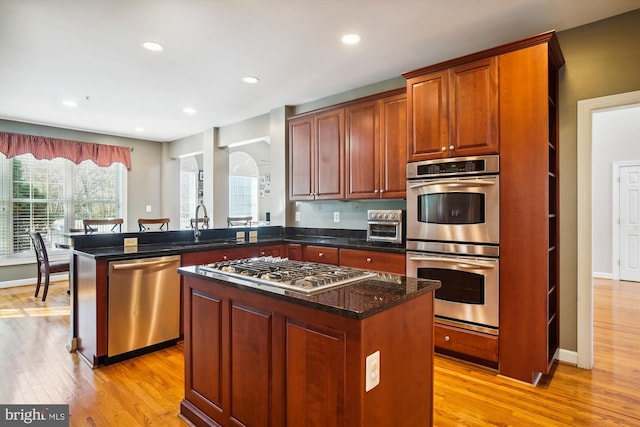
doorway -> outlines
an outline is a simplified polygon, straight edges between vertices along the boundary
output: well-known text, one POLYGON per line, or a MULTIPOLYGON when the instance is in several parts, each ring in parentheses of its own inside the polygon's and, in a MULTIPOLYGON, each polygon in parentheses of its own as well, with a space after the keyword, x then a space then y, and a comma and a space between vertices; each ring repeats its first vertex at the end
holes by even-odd
POLYGON ((588 369, 593 369, 593 273, 592 220, 593 200, 592 196, 593 176, 593 114, 603 109, 640 104, 640 91, 626 93, 578 101, 578 121, 577 168, 577 227, 577 298, 578 302, 577 313, 577 367, 588 369))
POLYGON ((614 265, 614 276, 623 281, 640 282, 640 221, 639 217, 640 209, 639 205, 640 185, 640 146, 638 146, 638 155, 637 160, 626 162, 620 162, 614 165, 614 182, 616 186, 617 203, 614 203, 614 208, 618 210, 617 220, 614 224, 614 235, 617 239, 618 257, 619 262, 614 265))

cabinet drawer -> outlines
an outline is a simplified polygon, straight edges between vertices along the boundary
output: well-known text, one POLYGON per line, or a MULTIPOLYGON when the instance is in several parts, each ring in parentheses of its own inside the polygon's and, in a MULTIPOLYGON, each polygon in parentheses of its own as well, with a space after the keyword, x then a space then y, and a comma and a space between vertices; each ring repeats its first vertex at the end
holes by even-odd
POLYGON ((323 263, 328 264, 339 265, 339 248, 308 245, 303 248, 303 256, 305 261, 323 263))
POLYGON ((406 263, 404 254, 348 249, 340 249, 340 266, 352 267, 371 271, 404 275, 406 263))
POLYGON ((245 247, 222 249, 198 252, 184 253, 182 256, 182 265, 184 266, 199 265, 222 261, 254 257, 258 255, 258 251, 257 247, 254 246, 250 247, 245 247))
POLYGON ((450 351, 493 362, 498 362, 498 337, 491 335, 457 328, 446 325, 439 324, 435 324, 434 329, 434 344, 436 349, 440 349, 450 351))

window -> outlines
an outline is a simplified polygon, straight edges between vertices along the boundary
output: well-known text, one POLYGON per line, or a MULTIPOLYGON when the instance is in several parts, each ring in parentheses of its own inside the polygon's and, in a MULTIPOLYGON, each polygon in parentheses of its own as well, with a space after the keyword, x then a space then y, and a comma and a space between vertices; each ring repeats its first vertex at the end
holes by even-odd
POLYGON ((51 160, 38 160, 29 154, 7 159, 4 155, 0 155, 0 190, 2 197, 2 206, 0 210, 0 259, 32 251, 28 231, 41 231, 45 239, 45 243, 49 246, 60 237, 60 233, 71 228, 82 228, 82 220, 87 218, 96 219, 122 217, 122 192, 126 169, 119 162, 107 167, 99 167, 91 161, 85 161, 77 165, 66 159, 58 158, 51 160))
POLYGON ((197 156, 203 157, 201 155, 180 158, 180 229, 190 228, 190 220, 194 215, 198 202, 202 197, 202 183, 199 179, 200 172, 198 166, 197 156))
POLYGON ((250 216, 256 221, 258 217, 258 179, 259 171, 256 163, 253 157, 246 152, 238 151, 230 153, 229 158, 229 216, 250 216))

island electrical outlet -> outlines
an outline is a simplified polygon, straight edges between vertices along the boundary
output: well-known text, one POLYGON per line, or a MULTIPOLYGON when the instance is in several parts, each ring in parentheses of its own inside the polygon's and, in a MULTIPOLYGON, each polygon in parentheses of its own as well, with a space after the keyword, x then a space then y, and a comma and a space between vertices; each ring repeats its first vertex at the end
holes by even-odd
POLYGON ((379 384, 380 380, 380 351, 377 351, 366 357, 366 364, 365 362, 366 370, 365 375, 366 377, 365 392, 367 392, 374 388, 379 384))

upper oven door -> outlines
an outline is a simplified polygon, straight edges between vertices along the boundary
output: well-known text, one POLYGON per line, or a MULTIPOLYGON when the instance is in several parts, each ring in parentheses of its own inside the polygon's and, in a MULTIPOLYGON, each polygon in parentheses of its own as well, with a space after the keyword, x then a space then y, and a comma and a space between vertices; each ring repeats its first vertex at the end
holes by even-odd
POLYGON ((499 175, 494 175, 469 178, 453 178, 409 180, 407 184, 407 239, 478 243, 499 244, 499 175))

